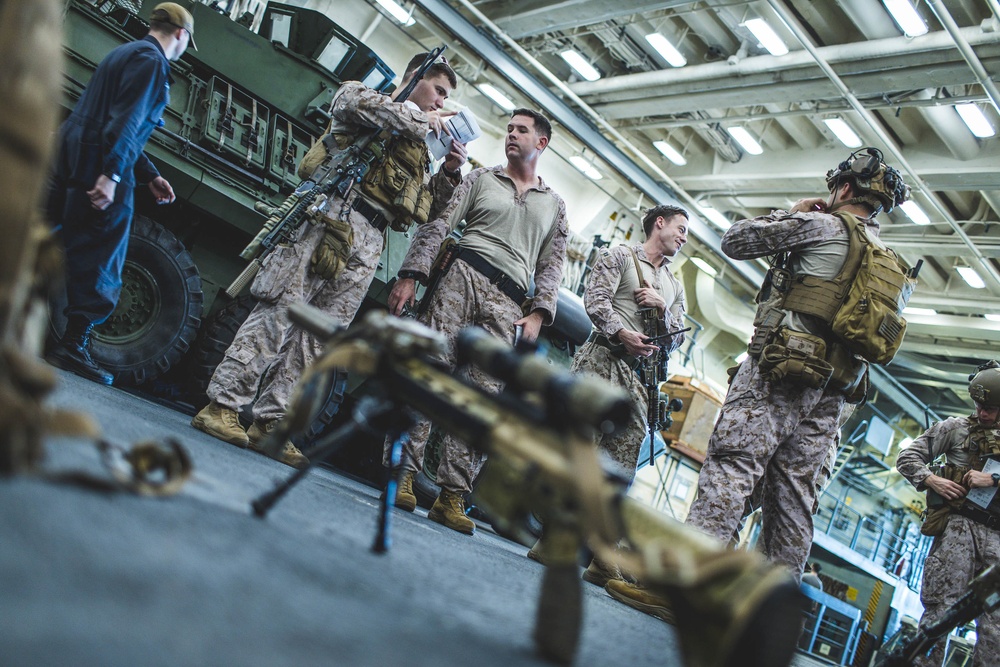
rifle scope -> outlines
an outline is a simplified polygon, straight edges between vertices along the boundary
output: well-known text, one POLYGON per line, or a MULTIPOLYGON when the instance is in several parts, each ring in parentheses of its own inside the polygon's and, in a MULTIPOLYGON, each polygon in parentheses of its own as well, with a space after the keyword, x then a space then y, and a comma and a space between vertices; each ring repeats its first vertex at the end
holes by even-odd
POLYGON ((630 417, 631 407, 624 392, 599 379, 582 375, 576 375, 552 366, 542 357, 517 353, 506 343, 479 328, 466 328, 459 334, 456 347, 458 363, 471 363, 506 383, 508 388, 519 393, 536 392, 544 398, 547 418, 561 425, 587 425, 606 433, 612 433, 626 424, 630 417))

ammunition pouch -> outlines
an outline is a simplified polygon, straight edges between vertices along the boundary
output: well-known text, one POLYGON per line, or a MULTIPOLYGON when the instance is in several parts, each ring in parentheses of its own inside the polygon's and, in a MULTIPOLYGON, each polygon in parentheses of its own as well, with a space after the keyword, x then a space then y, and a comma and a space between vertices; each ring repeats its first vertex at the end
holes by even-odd
POLYGON ((826 360, 833 368, 833 373, 827 386, 831 389, 841 392, 847 397, 847 402, 854 404, 862 403, 866 400, 870 384, 868 371, 869 367, 868 363, 851 353, 841 345, 835 343, 829 346, 826 360))
POLYGON ((311 258, 310 267, 310 272, 320 278, 329 280, 337 278, 345 269, 350 256, 353 240, 353 231, 349 221, 327 217, 323 219, 325 231, 311 258))
MULTIPOLYGON (((927 501, 927 508, 922 515, 923 521, 920 532, 925 535, 935 537, 943 534, 950 514, 962 507, 964 500, 960 499, 956 501, 947 501, 929 488, 926 493, 927 501)), ((937 475, 959 484, 969 468, 955 466, 950 463, 934 468, 937 475)))
POLYGON ((781 382, 793 385, 816 389, 825 389, 834 371, 833 366, 826 361, 826 343, 822 338, 783 327, 776 331, 770 342, 763 347, 758 360, 758 367, 765 380, 776 383, 781 382))
POLYGON ((423 224, 429 219, 432 196, 425 182, 425 175, 429 173, 430 163, 426 144, 397 135, 389 138, 381 157, 376 159, 361 182, 361 190, 366 196, 382 205, 392 214, 393 220, 390 224, 395 231, 406 231, 411 224, 423 224))

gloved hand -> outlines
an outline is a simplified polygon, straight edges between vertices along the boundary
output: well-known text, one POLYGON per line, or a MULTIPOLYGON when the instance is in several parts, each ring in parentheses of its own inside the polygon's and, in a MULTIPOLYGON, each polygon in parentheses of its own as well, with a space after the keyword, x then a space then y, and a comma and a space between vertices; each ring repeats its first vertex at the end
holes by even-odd
POLYGON ((312 254, 310 270, 313 274, 324 279, 334 279, 342 273, 347 264, 353 242, 353 231, 349 222, 327 218, 324 221, 326 227, 323 237, 312 254))

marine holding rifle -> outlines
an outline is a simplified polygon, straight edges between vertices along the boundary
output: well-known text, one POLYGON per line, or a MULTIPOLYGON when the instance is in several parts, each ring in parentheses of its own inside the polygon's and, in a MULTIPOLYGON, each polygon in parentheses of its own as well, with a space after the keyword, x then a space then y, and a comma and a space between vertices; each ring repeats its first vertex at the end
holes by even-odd
MULTIPOLYGON (((670 263, 687 241, 688 215, 681 207, 658 205, 647 210, 641 221, 646 238, 643 243, 602 249, 590 276, 584 296, 586 310, 596 329, 574 356, 572 372, 591 374, 623 388, 630 396, 633 409, 628 425, 615 434, 597 434, 595 443, 616 463, 620 476, 630 481, 634 478, 641 446, 647 430, 649 391, 640 375, 644 361, 666 364, 666 355, 683 344, 684 333, 668 334, 681 329, 685 310, 685 298, 682 284, 669 270, 670 263)), ((595 559, 584 574, 586 581, 602 586, 619 575, 614 567, 595 559)), ((658 401, 659 386, 654 389, 658 401)))
MULTIPOLYGON (((428 131, 445 132, 443 104, 457 84, 456 74, 444 60, 432 63, 404 100, 397 100, 429 55, 420 53, 409 62, 400 88, 392 98, 356 82, 344 82, 331 103, 331 121, 327 132, 304 157, 298 175, 307 180, 324 165, 324 160, 360 141, 385 150, 373 160, 360 184, 348 179, 320 206, 318 201, 313 216, 291 233, 293 237, 268 255, 250 290, 259 302, 237 334, 213 376, 206 394, 212 402, 193 418, 192 426, 232 444, 261 451, 261 441, 285 414, 293 386, 304 371, 322 351, 322 345, 311 333, 292 326, 286 316, 289 304, 306 301, 347 325, 352 321, 372 281, 383 248, 386 227, 402 230, 411 223, 421 224, 439 215, 461 178, 459 170, 466 161, 465 147, 455 141, 439 172, 431 176, 431 161, 425 143, 428 131), (253 402, 253 424, 245 432, 238 419, 238 410, 253 402)), ((285 464, 302 467, 308 461, 290 441, 279 455, 285 464)))
MULTIPOLYGON (((523 327, 523 340, 535 341, 542 325, 553 323, 565 256, 568 228, 564 201, 537 174, 537 164, 551 137, 551 124, 542 114, 526 109, 515 109, 509 121, 505 141, 506 165, 475 169, 467 175, 440 217, 418 229, 389 298, 390 311, 397 316, 415 301, 415 281, 434 284, 421 303, 420 321, 443 333, 449 342, 449 356, 438 361, 455 367, 455 341, 462 328, 478 325, 500 339, 512 341, 517 327, 523 327), (464 220, 466 225, 456 248, 439 253, 447 235, 464 220), (536 288, 533 297, 525 294, 533 275, 536 288), (431 271, 436 256, 448 258, 431 271)), ((472 535, 476 526, 465 514, 463 494, 468 493, 485 460, 484 454, 448 435, 444 439, 436 478, 442 489, 428 517, 457 531, 472 535)), ((412 479, 421 468, 431 425, 424 419, 413 428, 403 453, 404 472, 396 497, 396 506, 412 512, 416 504, 412 479)), ((469 378, 491 393, 499 393, 503 383, 473 367, 469 378)), ((391 443, 387 443, 384 463, 388 464, 391 443)))
MULTIPOLYGON (((925 610, 920 621, 921 630, 939 622, 968 590, 969 582, 986 567, 1000 563, 1000 500, 996 489, 1000 483, 1000 363, 992 361, 980 366, 970 378, 969 390, 976 412, 966 417, 952 417, 933 425, 897 456, 896 468, 917 489, 927 491, 927 513, 921 532, 936 537, 925 562, 920 597, 925 610), (943 454, 945 465, 930 465, 943 454)), ((977 639, 972 662, 973 667, 983 667, 1000 664, 1000 608, 980 615, 976 620, 977 639)), ((945 642, 940 640, 928 655, 921 656, 911 664, 918 667, 943 664, 945 642)))

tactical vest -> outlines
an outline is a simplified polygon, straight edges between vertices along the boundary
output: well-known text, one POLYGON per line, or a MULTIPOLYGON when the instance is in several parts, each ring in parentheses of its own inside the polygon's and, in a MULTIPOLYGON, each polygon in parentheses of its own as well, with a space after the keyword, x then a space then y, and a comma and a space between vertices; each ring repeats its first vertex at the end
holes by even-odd
POLYGON ((853 353, 872 363, 885 364, 892 360, 903 339, 907 321, 901 316, 917 281, 910 277, 909 267, 890 249, 875 243, 861 221, 851 213, 837 212, 837 216, 846 224, 849 231, 849 251, 839 273, 830 280, 804 274, 793 277, 780 306, 784 310, 811 316, 828 325, 837 342, 853 353))
MULTIPOLYGON (((362 158, 369 162, 369 167, 359 186, 365 196, 385 208, 392 220, 390 226, 397 231, 406 231, 411 224, 422 224, 428 221, 432 200, 432 196, 424 177, 430 172, 431 162, 427 144, 384 130, 369 145, 362 158)), ((356 135, 335 133, 325 135, 307 152, 299 166, 299 177, 308 178, 327 156, 326 142, 331 138, 335 141, 338 149, 343 150, 359 139, 356 135)))
MULTIPOLYGON (((961 466, 948 463, 938 466, 931 466, 931 472, 961 485, 964 477, 969 470, 982 471, 989 459, 1000 457, 1000 429, 980 427, 975 417, 969 417, 969 433, 961 448, 973 456, 970 467, 961 466)), ((922 534, 930 536, 940 536, 947 524, 947 518, 954 511, 981 522, 985 519, 995 521, 1000 512, 1000 501, 996 497, 985 510, 962 498, 954 500, 946 500, 927 488, 927 508, 921 530, 922 534)))

